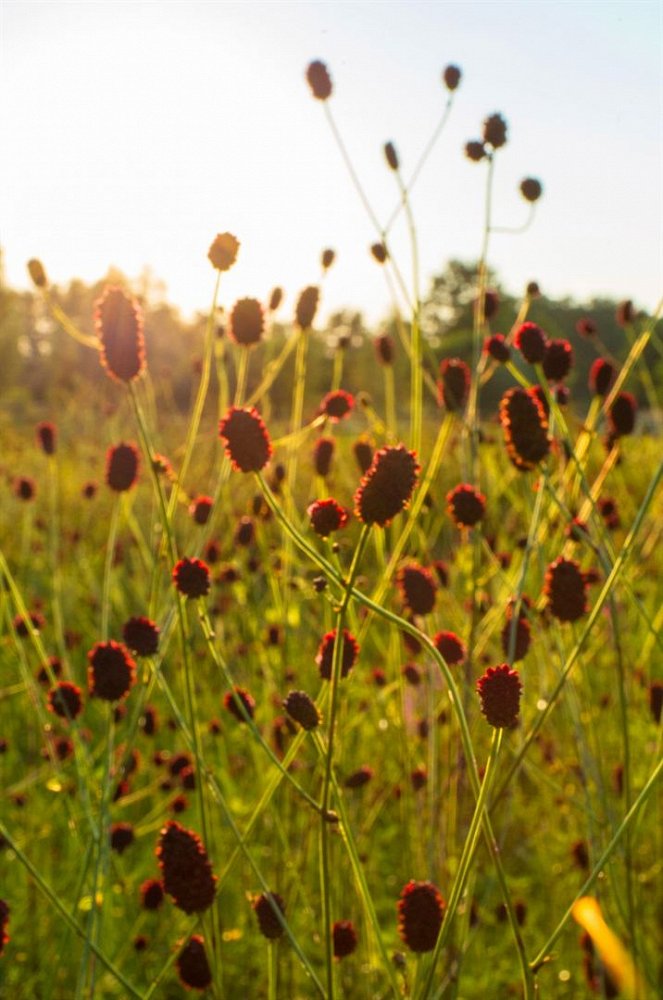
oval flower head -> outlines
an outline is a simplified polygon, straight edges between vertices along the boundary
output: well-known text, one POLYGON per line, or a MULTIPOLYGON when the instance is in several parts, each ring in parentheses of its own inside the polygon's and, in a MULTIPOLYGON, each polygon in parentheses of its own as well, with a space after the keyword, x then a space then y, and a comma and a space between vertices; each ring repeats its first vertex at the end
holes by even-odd
POLYGON ((374 456, 371 465, 363 478, 354 498, 356 514, 363 523, 369 525, 376 524, 382 527, 388 525, 395 516, 408 506, 417 481, 420 469, 415 453, 406 449, 404 445, 381 448, 374 456))
POLYGON ((260 471, 267 465, 272 453, 272 446, 266 426, 255 408, 240 408, 232 406, 219 426, 219 434, 226 443, 226 453, 231 461, 233 468, 243 472, 260 471))
POLYGON ((142 310, 137 301, 125 293, 119 286, 108 286, 95 306, 94 320, 101 351, 101 363, 111 377, 128 383, 138 377, 144 370, 146 365, 142 310))

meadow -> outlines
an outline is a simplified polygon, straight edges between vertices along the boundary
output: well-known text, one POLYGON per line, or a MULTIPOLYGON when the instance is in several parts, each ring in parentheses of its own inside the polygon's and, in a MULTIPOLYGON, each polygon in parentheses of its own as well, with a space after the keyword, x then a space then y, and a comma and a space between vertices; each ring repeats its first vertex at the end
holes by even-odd
MULTIPOLYGON (((318 279, 283 303, 283 293, 223 304, 223 275, 241 259, 242 233, 209 233, 211 309, 186 350, 192 396, 174 390, 178 369, 161 363, 159 317, 122 281, 101 285, 94 309, 72 318, 39 259, 30 260, 31 308, 41 309, 70 353, 73 391, 48 389, 52 352, 43 351, 39 391, 8 390, 1 419, 0 609, 0 997, 51 1000, 184 996, 280 998, 498 998, 655 997, 661 987, 660 811, 655 807, 661 770, 663 528, 657 370, 647 359, 661 356, 661 323, 624 300, 616 311, 619 342, 608 350, 590 314, 567 340, 544 326, 545 302, 534 281, 521 294, 506 327, 495 325, 501 300, 489 283, 492 169, 509 133, 502 115, 490 114, 464 153, 486 176, 486 225, 475 273, 467 360, 448 349, 453 337, 426 338, 418 296, 389 252, 389 225, 377 225, 372 257, 410 306, 361 342, 370 361, 353 373, 352 331, 325 341, 319 313, 333 250, 322 252, 318 279), (571 375, 584 383, 583 395, 569 390, 571 375)), ((395 147, 383 151, 410 225, 416 275, 416 231, 408 196, 417 174, 404 179, 395 147)), ((313 62, 307 81, 341 143, 330 109, 333 86, 324 64, 313 62)), ((434 141, 444 126, 461 73, 446 67, 448 102, 434 141)), ((520 190, 532 213, 543 185, 527 177, 520 190)))

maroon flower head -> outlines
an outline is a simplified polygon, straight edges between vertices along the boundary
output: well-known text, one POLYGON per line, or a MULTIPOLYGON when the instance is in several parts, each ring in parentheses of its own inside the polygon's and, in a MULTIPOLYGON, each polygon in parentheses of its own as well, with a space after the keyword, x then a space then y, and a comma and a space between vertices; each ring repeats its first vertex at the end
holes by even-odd
POLYGON ((358 941, 357 933, 351 921, 338 921, 333 924, 332 930, 333 952, 335 958, 339 960, 352 954, 356 949, 358 941))
POLYGON ((514 344, 528 362, 534 364, 543 362, 545 355, 548 342, 547 337, 543 330, 537 324, 530 322, 524 322, 517 330, 514 337, 514 344))
POLYGON ((447 511, 454 522, 459 527, 472 527, 483 519, 485 512, 485 496, 470 485, 463 483, 448 492, 446 497, 447 505, 447 511))
POLYGON ((442 76, 445 85, 450 92, 456 90, 460 82, 462 74, 460 68, 450 63, 444 70, 442 76))
POLYGON ((220 423, 219 428, 220 437, 227 443, 225 449, 234 469, 243 472, 260 471, 267 465, 272 453, 272 446, 266 426, 255 408, 245 409, 232 406, 220 423))
POLYGON ((632 300, 624 300, 618 304, 615 315, 616 323, 621 327, 626 327, 635 321, 635 312, 632 300))
POLYGON ((324 101, 328 99, 332 93, 332 83, 330 75, 326 65, 318 59, 310 63, 306 71, 306 78, 314 97, 319 100, 324 101))
POLYGON ((542 193, 542 186, 539 180, 534 178, 525 178, 520 185, 520 191, 525 200, 531 203, 538 201, 542 193))
POLYGON ((602 358, 598 358, 592 363, 589 374, 589 387, 591 392, 599 396, 604 397, 608 395, 616 377, 616 371, 613 365, 608 361, 602 358))
POLYGON ((172 897, 176 906, 189 914, 206 910, 214 900, 217 879, 214 875, 204 847, 199 837, 192 831, 186 829, 177 822, 170 819, 161 830, 156 851, 158 861, 162 874, 163 886, 166 893, 172 897))
POLYGON ((476 140, 471 140, 466 143, 464 150, 466 157, 473 162, 478 162, 486 157, 487 153, 483 142, 476 140))
POLYGON ((353 450, 357 464, 362 474, 366 473, 370 467, 373 459, 374 451, 373 447, 369 440, 365 438, 360 438, 353 444, 353 450))
POLYGON ((382 334, 375 339, 375 347, 378 360, 385 365, 392 365, 394 358, 394 342, 392 337, 388 334, 382 334))
POLYGON ((334 424, 348 416, 354 407, 354 397, 349 393, 343 390, 338 390, 327 393, 320 405, 320 413, 326 415, 334 424))
MULTIPOLYGON (((321 642, 315 660, 319 669, 320 677, 325 680, 331 680, 332 674, 333 653, 336 636, 336 629, 326 633, 321 642)), ((345 678, 356 662, 359 652, 359 646, 355 638, 347 629, 343 629, 342 636, 341 671, 340 678, 345 678)))
POLYGON ((586 338, 590 338, 594 336, 598 333, 598 327, 594 320, 589 317, 581 317, 576 323, 575 329, 578 334, 586 338))
POLYGON ((373 769, 367 765, 363 765, 347 777, 344 782, 344 787, 351 789, 358 789, 363 787, 371 781, 374 775, 373 769))
POLYGON ((139 453, 135 443, 123 443, 109 447, 106 458, 106 483, 113 490, 117 492, 126 492, 136 484, 139 470, 139 453))
POLYGON ((279 893, 263 892, 253 900, 252 907, 257 919, 261 934, 269 940, 276 940, 284 934, 284 928, 275 911, 278 910, 284 917, 286 911, 285 904, 279 893))
POLYGON ((317 500, 307 508, 307 513, 310 518, 313 530, 322 537, 326 538, 333 532, 345 526, 348 520, 348 512, 333 499, 329 498, 324 500, 317 500))
POLYGON ((27 263, 27 267, 29 275, 34 284, 38 288, 44 288, 48 286, 48 281, 44 267, 41 261, 35 258, 31 258, 27 263))
POLYGON ((440 631, 434 636, 433 643, 444 659, 448 666, 452 666, 463 663, 466 657, 467 650, 465 645, 459 637, 452 631, 440 631))
POLYGON ((321 720, 321 716, 314 702, 306 692, 302 691, 290 691, 282 703, 285 710, 292 719, 301 725, 304 730, 310 731, 318 727, 321 720))
POLYGON ((111 825, 109 837, 111 849, 120 855, 134 842, 135 836, 133 826, 129 823, 118 822, 111 825))
POLYGON ((404 445, 381 448, 374 456, 370 467, 362 479, 354 498, 356 514, 363 524, 385 526, 409 504, 420 470, 415 453, 406 449, 404 445))
POLYGON ((264 332, 265 320, 262 305, 256 298, 243 298, 236 302, 231 312, 228 332, 230 337, 236 344, 246 346, 253 346, 261 340, 264 332))
POLYGON ((384 145, 384 154, 388 166, 391 170, 396 171, 399 169, 399 160, 397 152, 393 142, 389 141, 384 145))
POLYGON ((193 935, 180 951, 175 962, 180 980, 185 987, 202 991, 207 989, 212 983, 212 975, 206 954, 204 937, 197 935, 193 935))
POLYGON ((571 369, 573 362, 573 353, 572 348, 568 340, 562 339, 554 339, 547 342, 543 362, 543 370, 546 377, 549 381, 556 382, 564 380, 568 375, 571 369))
POLYGON ((125 646, 114 641, 97 643, 87 654, 88 662, 88 688, 91 697, 95 697, 112 702, 120 700, 127 695, 135 681, 136 665, 125 646))
POLYGON ((450 412, 456 412, 463 409, 468 399, 470 387, 470 373, 469 368, 465 362, 457 358, 443 359, 440 365, 440 379, 438 383, 438 398, 450 412))
POLYGON ((56 451, 57 435, 57 427, 51 422, 45 421, 38 424, 36 430, 36 435, 38 444, 46 455, 50 456, 54 455, 56 451))
POLYGON ((370 252, 377 263, 384 264, 389 256, 387 248, 384 242, 380 241, 371 245, 370 252))
POLYGON ((561 621, 568 622, 576 621, 587 612, 586 589, 586 583, 585 578, 577 562, 560 557, 548 566, 545 576, 544 591, 552 615, 561 621))
POLYGON ((5 946, 10 940, 7 930, 9 919, 10 909, 8 903, 4 900, 0 898, 0 956, 2 953, 5 946))
POLYGON ((315 441, 313 458, 316 474, 324 478, 329 475, 331 464, 335 449, 335 442, 333 438, 327 437, 322 437, 315 441))
POLYGON ((112 378, 128 383, 138 377, 146 367, 142 311, 137 301, 125 293, 120 287, 108 286, 95 305, 95 326, 100 345, 101 363, 112 378))
POLYGON ((333 265, 336 255, 334 250, 330 248, 325 248, 321 255, 321 266, 324 272, 326 271, 333 265))
POLYGON ((615 438, 631 434, 634 430, 637 405, 635 397, 630 392, 622 392, 617 395, 609 410, 608 417, 611 435, 615 438))
POLYGON ((268 310, 271 312, 275 312, 279 307, 283 298, 283 289, 277 285, 271 292, 268 305, 268 310))
POLYGON ((141 884, 140 889, 141 904, 144 909, 151 910, 156 910, 162 905, 164 898, 164 889, 161 881, 157 879, 148 879, 141 884))
POLYGON ((649 707, 654 721, 657 725, 660 724, 663 707, 663 681, 653 681, 649 687, 649 707))
POLYGON ((160 630, 154 621, 144 616, 136 616, 129 619, 123 626, 123 638, 126 646, 138 656, 152 656, 158 651, 160 630))
POLYGON ((255 701, 248 691, 240 687, 234 687, 233 691, 226 692, 223 700, 224 706, 240 723, 245 723, 248 719, 253 719, 255 711, 255 701))
POLYGON ((498 728, 510 728, 515 725, 519 712, 520 698, 522 687, 519 676, 518 671, 510 669, 509 664, 502 664, 496 667, 489 667, 477 683, 477 689, 481 702, 481 710, 491 726, 498 728))
POLYGON ((488 354, 495 360, 501 363, 505 363, 510 359, 511 353, 510 347, 506 342, 504 335, 497 333, 485 338, 483 348, 484 352, 488 354))
POLYGON ((214 268, 222 272, 229 270, 235 263, 240 245, 235 236, 227 232, 216 235, 208 253, 208 257, 214 268))
POLYGON ((509 657, 511 644, 513 641, 513 654, 511 658, 511 662, 517 662, 525 658, 531 643, 531 628, 528 619, 523 615, 520 614, 516 622, 508 618, 501 632, 501 644, 504 656, 509 657))
POLYGON ((550 447, 547 416, 539 399, 520 387, 516 387, 507 391, 502 398, 499 409, 500 421, 503 429, 507 451, 513 464, 522 471, 533 469, 548 454, 550 447))
POLYGON ((400 894, 398 905, 398 931, 403 942, 415 953, 431 952, 435 946, 443 920, 445 904, 440 892, 434 883, 409 881, 400 894))
POLYGON ((507 138, 507 123, 500 114, 496 113, 491 115, 484 120, 482 133, 484 142, 490 145, 495 149, 500 148, 506 144, 507 138))
POLYGON ((173 570, 172 577, 176 589, 185 597, 196 598, 208 595, 210 588, 210 575, 208 566, 201 560, 196 558, 184 558, 179 560, 173 570))
POLYGON ((404 565, 399 569, 396 580, 403 602, 413 615, 427 615, 433 610, 435 603, 437 588, 432 574, 429 570, 413 561, 404 565))
POLYGON ((36 485, 33 479, 22 476, 15 479, 13 485, 13 490, 14 494, 19 500, 27 502, 33 500, 36 494, 36 485))
POLYGON ((49 692, 48 699, 48 709, 61 718, 70 720, 75 719, 82 712, 82 696, 81 689, 74 683, 67 681, 61 681, 49 692))
POLYGON ((307 286, 301 293, 297 302, 295 314, 295 319, 297 324, 302 330, 306 330, 312 327, 319 303, 319 288, 316 286, 307 286))
POLYGON ((213 499, 208 496, 199 496, 194 499, 190 505, 189 512, 194 522, 200 525, 204 525, 208 522, 213 506, 213 499))

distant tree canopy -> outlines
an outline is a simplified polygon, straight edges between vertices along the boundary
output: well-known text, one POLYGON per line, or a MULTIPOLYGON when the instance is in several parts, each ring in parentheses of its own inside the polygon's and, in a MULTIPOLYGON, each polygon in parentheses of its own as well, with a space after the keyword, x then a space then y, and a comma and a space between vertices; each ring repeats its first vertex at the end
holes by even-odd
MULTIPOLYGON (((112 406, 118 394, 101 369, 96 353, 73 340, 54 320, 38 291, 19 292, 5 285, 0 268, 0 347, 4 364, 0 367, 0 389, 4 405, 14 412, 64 405, 92 396, 112 406)), ((129 287, 143 304, 148 364, 157 402, 176 412, 187 414, 196 385, 207 318, 201 314, 187 322, 164 298, 164 288, 148 269, 136 282, 129 282, 122 273, 112 268, 102 281, 89 285, 75 278, 66 286, 51 287, 50 296, 84 333, 93 333, 93 307, 107 282, 129 287)), ((394 315, 387 317, 378 330, 369 332, 359 311, 339 310, 311 337, 307 375, 307 406, 314 407, 329 388, 335 353, 344 351, 343 386, 353 392, 369 390, 378 411, 383 405, 383 380, 376 376, 375 335, 387 332, 394 338, 397 387, 407 384, 407 359, 401 340, 409 334, 408 326, 394 315)), ((420 310, 425 342, 425 365, 434 379, 440 359, 457 356, 469 362, 472 354, 473 303, 476 295, 476 264, 453 260, 431 281, 420 310)), ((576 333, 577 320, 589 316, 598 328, 601 347, 621 363, 630 351, 629 335, 615 321, 616 302, 605 298, 578 304, 569 299, 554 300, 543 295, 533 300, 527 318, 541 325, 551 338, 568 338, 574 349, 574 366, 568 382, 575 404, 585 408, 588 400, 587 374, 598 351, 591 339, 576 333)), ((258 382, 262 363, 276 356, 291 330, 290 324, 274 320, 263 343, 254 350, 249 373, 249 389, 258 382)), ((488 286, 499 294, 499 305, 490 322, 492 331, 506 333, 512 328, 522 300, 503 289, 495 272, 488 272, 488 286)), ((271 389, 272 411, 287 413, 290 407, 292 358, 271 389)), ((513 382, 508 373, 499 370, 482 391, 481 402, 485 412, 493 412, 500 394, 513 382)), ((643 357, 654 383, 663 383, 663 361, 659 347, 662 323, 643 357)), ((215 327, 231 387, 234 379, 235 351, 228 342, 221 348, 224 324, 221 312, 215 327)), ((644 409, 648 398, 640 382, 634 378, 629 385, 644 409)), ((433 412, 435 404, 431 396, 427 402, 433 412)), ((406 407, 408 392, 400 395, 406 407)))

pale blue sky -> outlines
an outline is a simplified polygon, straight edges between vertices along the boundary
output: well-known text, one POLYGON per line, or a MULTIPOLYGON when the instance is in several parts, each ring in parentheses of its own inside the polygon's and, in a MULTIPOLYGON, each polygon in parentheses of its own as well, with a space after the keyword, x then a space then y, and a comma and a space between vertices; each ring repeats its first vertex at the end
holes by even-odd
MULTIPOLYGON (((390 304, 383 276, 366 251, 376 236, 351 186, 319 104, 311 98, 303 74, 310 59, 324 59, 334 78, 333 112, 379 217, 388 216, 398 196, 380 151, 385 140, 394 140, 407 175, 438 121, 447 95, 439 79, 445 64, 456 63, 464 72, 449 125, 412 195, 420 242, 422 288, 450 257, 475 258, 480 247, 484 169, 462 156, 464 141, 478 136, 483 117, 498 110, 509 122, 509 139, 496 164, 495 224, 519 225, 528 213, 516 187, 527 174, 541 178, 545 189, 533 226, 521 237, 495 235, 489 258, 507 287, 517 292, 532 278, 552 295, 631 297, 651 310, 663 290, 663 70, 662 5, 657 2, 303 2, 35 2, 4 0, 1 9, 1 79, 0 238, 9 282, 26 288, 25 261, 38 255, 54 280, 97 279, 112 263, 134 277, 146 263, 167 283, 169 299, 185 311, 207 307, 214 282, 206 251, 217 231, 232 230, 242 242, 241 256, 223 284, 226 304, 243 295, 265 297, 275 283, 286 287, 286 315, 301 287, 319 278, 319 252, 333 246, 339 257, 325 284, 323 313, 345 304, 363 309, 372 322, 385 314, 390 304)), ((409 274, 409 254, 403 227, 396 226, 392 247, 409 274)))

